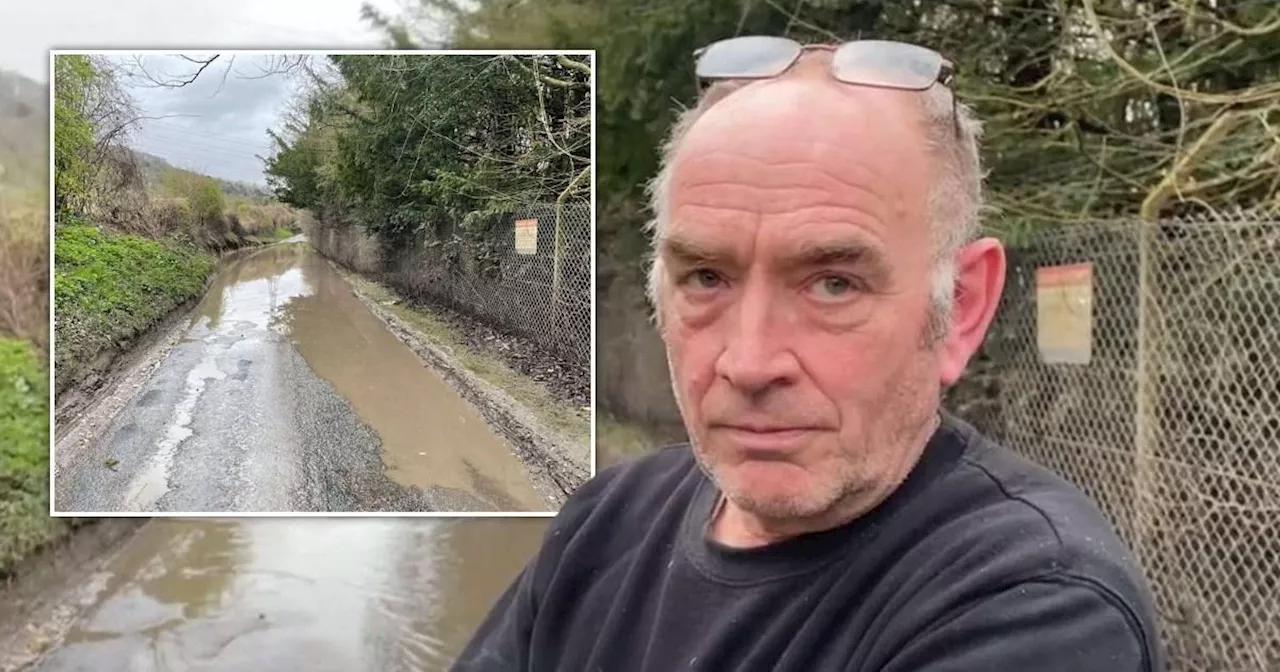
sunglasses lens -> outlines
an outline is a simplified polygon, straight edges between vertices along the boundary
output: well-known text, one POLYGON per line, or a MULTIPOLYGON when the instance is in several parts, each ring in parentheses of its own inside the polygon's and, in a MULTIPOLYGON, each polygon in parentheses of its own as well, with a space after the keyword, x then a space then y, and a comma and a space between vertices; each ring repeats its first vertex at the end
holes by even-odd
POLYGON ((699 56, 696 66, 696 72, 699 78, 722 79, 764 78, 779 75, 795 60, 802 48, 795 41, 785 38, 766 36, 745 36, 724 40, 711 45, 699 56))
POLYGON ((839 48, 833 58, 834 75, 847 83, 896 88, 919 90, 927 89, 936 82, 943 63, 941 55, 927 48, 898 42, 868 40, 848 43, 839 48))

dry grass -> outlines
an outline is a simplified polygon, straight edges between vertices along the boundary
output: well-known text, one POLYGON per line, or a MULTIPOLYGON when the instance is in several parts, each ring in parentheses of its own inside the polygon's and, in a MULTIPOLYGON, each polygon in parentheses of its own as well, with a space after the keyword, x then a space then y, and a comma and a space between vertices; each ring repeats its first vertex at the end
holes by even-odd
POLYGON ((230 202, 221 217, 197 223, 187 198, 180 196, 151 197, 133 216, 89 220, 104 223, 113 230, 159 240, 183 234, 211 249, 238 247, 246 243, 268 242, 281 238, 283 233, 292 233, 299 218, 290 207, 277 203, 264 204, 236 201, 230 202))
POLYGON ((148 230, 138 232, 153 238, 167 237, 178 233, 190 231, 191 215, 190 206, 184 198, 170 198, 166 199, 153 199, 149 204, 148 230))
POLYGON ((30 341, 42 352, 48 352, 48 265, 49 261, 48 220, 43 199, 37 194, 23 195, 21 200, 9 198, 0 199, 0 331, 30 341))
POLYGON ((280 203, 259 204, 244 202, 233 203, 227 214, 228 217, 235 217, 246 236, 252 236, 262 238, 272 238, 278 229, 289 229, 294 226, 297 218, 292 209, 280 203))

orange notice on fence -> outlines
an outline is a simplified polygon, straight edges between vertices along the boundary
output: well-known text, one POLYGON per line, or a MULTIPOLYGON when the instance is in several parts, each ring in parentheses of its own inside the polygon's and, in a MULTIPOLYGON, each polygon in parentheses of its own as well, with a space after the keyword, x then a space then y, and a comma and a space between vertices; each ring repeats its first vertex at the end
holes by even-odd
POLYGON ((1092 263, 1073 264, 1038 268, 1036 272, 1038 344, 1042 360, 1047 363, 1072 364, 1088 364, 1091 358, 1093 306, 1092 263))
POLYGON ((537 253, 538 231, 538 219, 522 219, 515 221, 515 244, 516 250, 519 254, 532 255, 537 253))

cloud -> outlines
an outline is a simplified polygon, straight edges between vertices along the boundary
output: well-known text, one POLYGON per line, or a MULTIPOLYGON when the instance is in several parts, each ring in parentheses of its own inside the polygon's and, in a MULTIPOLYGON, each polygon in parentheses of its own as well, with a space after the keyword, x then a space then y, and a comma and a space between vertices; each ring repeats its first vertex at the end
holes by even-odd
MULTIPOLYGON (((51 0, 0 0, 0 25, 4 26, 5 39, 0 41, 0 69, 13 70, 39 82, 48 82, 48 50, 53 49, 161 49, 189 53, 236 49, 297 49, 382 48, 385 38, 360 18, 361 8, 366 2, 387 13, 397 13, 402 0, 51 0)), ((230 179, 262 182, 261 165, 252 155, 267 150, 265 130, 274 126, 280 105, 286 100, 288 83, 282 80, 237 80, 231 75, 220 92, 214 77, 202 77, 201 81, 180 92, 133 89, 138 101, 148 115, 186 114, 147 124, 135 137, 135 144, 174 163, 230 179)))
MULTIPOLYGON (((383 46, 383 38, 359 17, 364 0, 142 0, 41 0, 35 1, 5 0, 0 3, 0 25, 4 26, 5 39, 0 41, 0 68, 13 70, 38 81, 47 82, 48 50, 52 48, 73 49, 108 48, 138 49, 155 48, 186 50, 241 48, 277 49, 376 48, 383 46)), ((371 0, 374 6, 394 13, 398 0, 371 0)))
MULTIPOLYGON (((134 134, 132 142, 135 147, 163 158, 175 165, 226 179, 264 184, 261 161, 255 155, 268 155, 271 149, 267 129, 277 127, 281 112, 294 95, 297 80, 287 74, 273 71, 273 61, 269 56, 220 52, 217 59, 196 76, 200 66, 177 55, 122 56, 115 58, 131 75, 124 80, 142 115, 148 117, 134 134), (152 80, 173 83, 186 81, 194 76, 194 81, 184 86, 172 88, 159 86, 152 80)), ((186 54, 191 58, 209 58, 215 54, 186 54)))

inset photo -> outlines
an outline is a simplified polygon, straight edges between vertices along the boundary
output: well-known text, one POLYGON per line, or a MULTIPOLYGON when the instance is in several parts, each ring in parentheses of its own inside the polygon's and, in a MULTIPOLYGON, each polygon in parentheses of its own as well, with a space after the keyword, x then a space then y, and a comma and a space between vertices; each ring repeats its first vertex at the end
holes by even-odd
POLYGON ((594 52, 261 52, 56 51, 51 54, 52 310, 53 516, 383 513, 470 515, 551 515, 594 472, 592 374, 594 308, 594 52))

